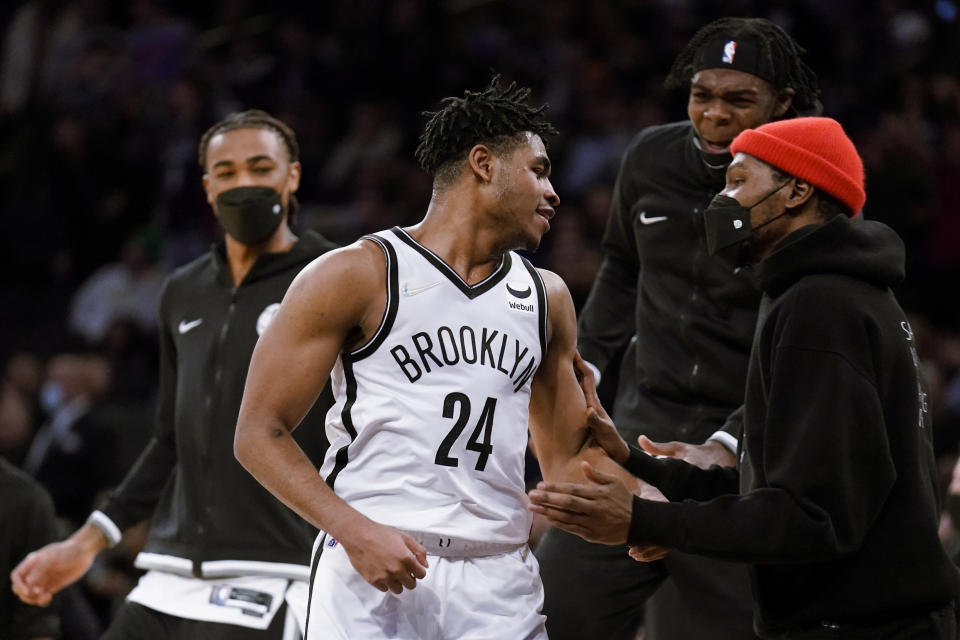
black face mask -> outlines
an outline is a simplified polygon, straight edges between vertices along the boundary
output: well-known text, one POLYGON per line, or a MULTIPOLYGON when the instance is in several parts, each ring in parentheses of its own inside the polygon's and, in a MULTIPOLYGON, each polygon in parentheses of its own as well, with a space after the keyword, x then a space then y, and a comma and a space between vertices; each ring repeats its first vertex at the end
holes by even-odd
POLYGON ((744 251, 754 232, 786 214, 786 210, 754 228, 751 224, 750 211, 776 193, 787 184, 789 180, 777 187, 758 201, 749 207, 743 206, 735 199, 719 193, 711 201, 704 213, 704 223, 708 254, 714 257, 733 269, 745 265, 748 258, 744 251))
POLYGON ((285 210, 281 202, 281 194, 270 187, 258 186, 241 186, 223 192, 216 199, 216 212, 221 224, 227 233, 241 244, 254 245, 266 241, 274 233, 285 217, 285 210))

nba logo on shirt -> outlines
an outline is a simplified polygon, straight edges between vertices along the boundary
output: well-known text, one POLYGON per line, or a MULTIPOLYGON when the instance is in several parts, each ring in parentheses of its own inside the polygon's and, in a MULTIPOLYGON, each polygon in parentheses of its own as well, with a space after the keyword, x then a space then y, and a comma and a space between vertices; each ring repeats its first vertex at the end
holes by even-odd
POLYGON ((725 43, 723 48, 722 63, 732 64, 735 56, 736 42, 731 40, 725 43))
POLYGON ((330 537, 326 544, 329 548, 333 548, 338 545, 338 541, 337 540, 331 537, 330 537))

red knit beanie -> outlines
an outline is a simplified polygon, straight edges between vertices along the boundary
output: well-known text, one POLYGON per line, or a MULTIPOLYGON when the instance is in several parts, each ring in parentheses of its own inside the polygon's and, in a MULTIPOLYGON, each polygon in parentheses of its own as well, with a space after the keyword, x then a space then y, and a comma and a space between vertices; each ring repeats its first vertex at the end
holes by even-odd
POLYGON ((852 218, 859 215, 866 200, 863 163, 853 144, 837 121, 824 117, 799 117, 770 123, 741 132, 731 144, 731 153, 743 152, 755 157, 821 189, 849 207, 852 218))

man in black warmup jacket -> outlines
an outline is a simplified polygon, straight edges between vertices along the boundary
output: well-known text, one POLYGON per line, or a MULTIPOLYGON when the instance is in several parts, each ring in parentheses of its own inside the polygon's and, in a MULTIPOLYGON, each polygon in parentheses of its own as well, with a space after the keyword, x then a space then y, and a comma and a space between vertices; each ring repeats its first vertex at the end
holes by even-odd
MULTIPOLYGON (((282 122, 259 109, 233 114, 212 126, 200 141, 199 156, 207 198, 227 236, 210 252, 176 271, 166 282, 160 305, 160 385, 155 434, 116 492, 72 537, 30 554, 12 573, 13 590, 27 603, 43 605, 58 591, 82 576, 100 550, 118 542, 123 530, 151 518, 149 538, 135 564, 148 571, 120 609, 104 639, 173 640, 280 639, 287 622, 304 626, 310 551, 316 531, 262 488, 233 458, 233 441, 242 393, 253 348, 275 314, 291 282, 303 267, 335 246, 311 230, 296 236, 291 230, 301 169, 295 133, 282 122)), ((327 389, 311 410, 297 434, 298 443, 318 465, 326 448, 322 422, 333 398, 327 389)))
POLYGON ((763 295, 748 373, 738 468, 699 468, 675 459, 658 459, 625 444, 601 411, 591 428, 610 456, 661 491, 670 503, 633 498, 613 477, 590 472, 597 485, 543 485, 531 494, 534 506, 555 524, 597 542, 634 544, 629 555, 643 561, 651 544, 748 564, 752 584, 755 630, 763 638, 956 638, 960 576, 938 541, 938 485, 927 396, 919 370, 913 330, 890 290, 904 277, 904 245, 889 227, 859 217, 865 200, 862 160, 838 123, 830 118, 801 118, 768 124, 742 133, 731 145, 735 157, 727 171, 726 186, 704 214, 709 252, 735 266, 757 261, 756 278, 763 295))

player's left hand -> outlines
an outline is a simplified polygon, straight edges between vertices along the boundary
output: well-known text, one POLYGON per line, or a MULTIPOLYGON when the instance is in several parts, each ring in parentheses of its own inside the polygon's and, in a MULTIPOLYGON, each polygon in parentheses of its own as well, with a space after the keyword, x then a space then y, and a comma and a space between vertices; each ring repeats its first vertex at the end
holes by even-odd
MULTIPOLYGON (((527 507, 532 511, 543 515, 555 526, 592 542, 606 544, 626 544, 631 520, 633 493, 615 476, 600 472, 588 462, 582 462, 581 467, 590 484, 540 482, 529 495, 531 502, 527 507)), ((654 487, 642 482, 639 497, 653 500, 666 501, 665 497, 654 487)), ((667 548, 662 548, 664 555, 667 548)))

